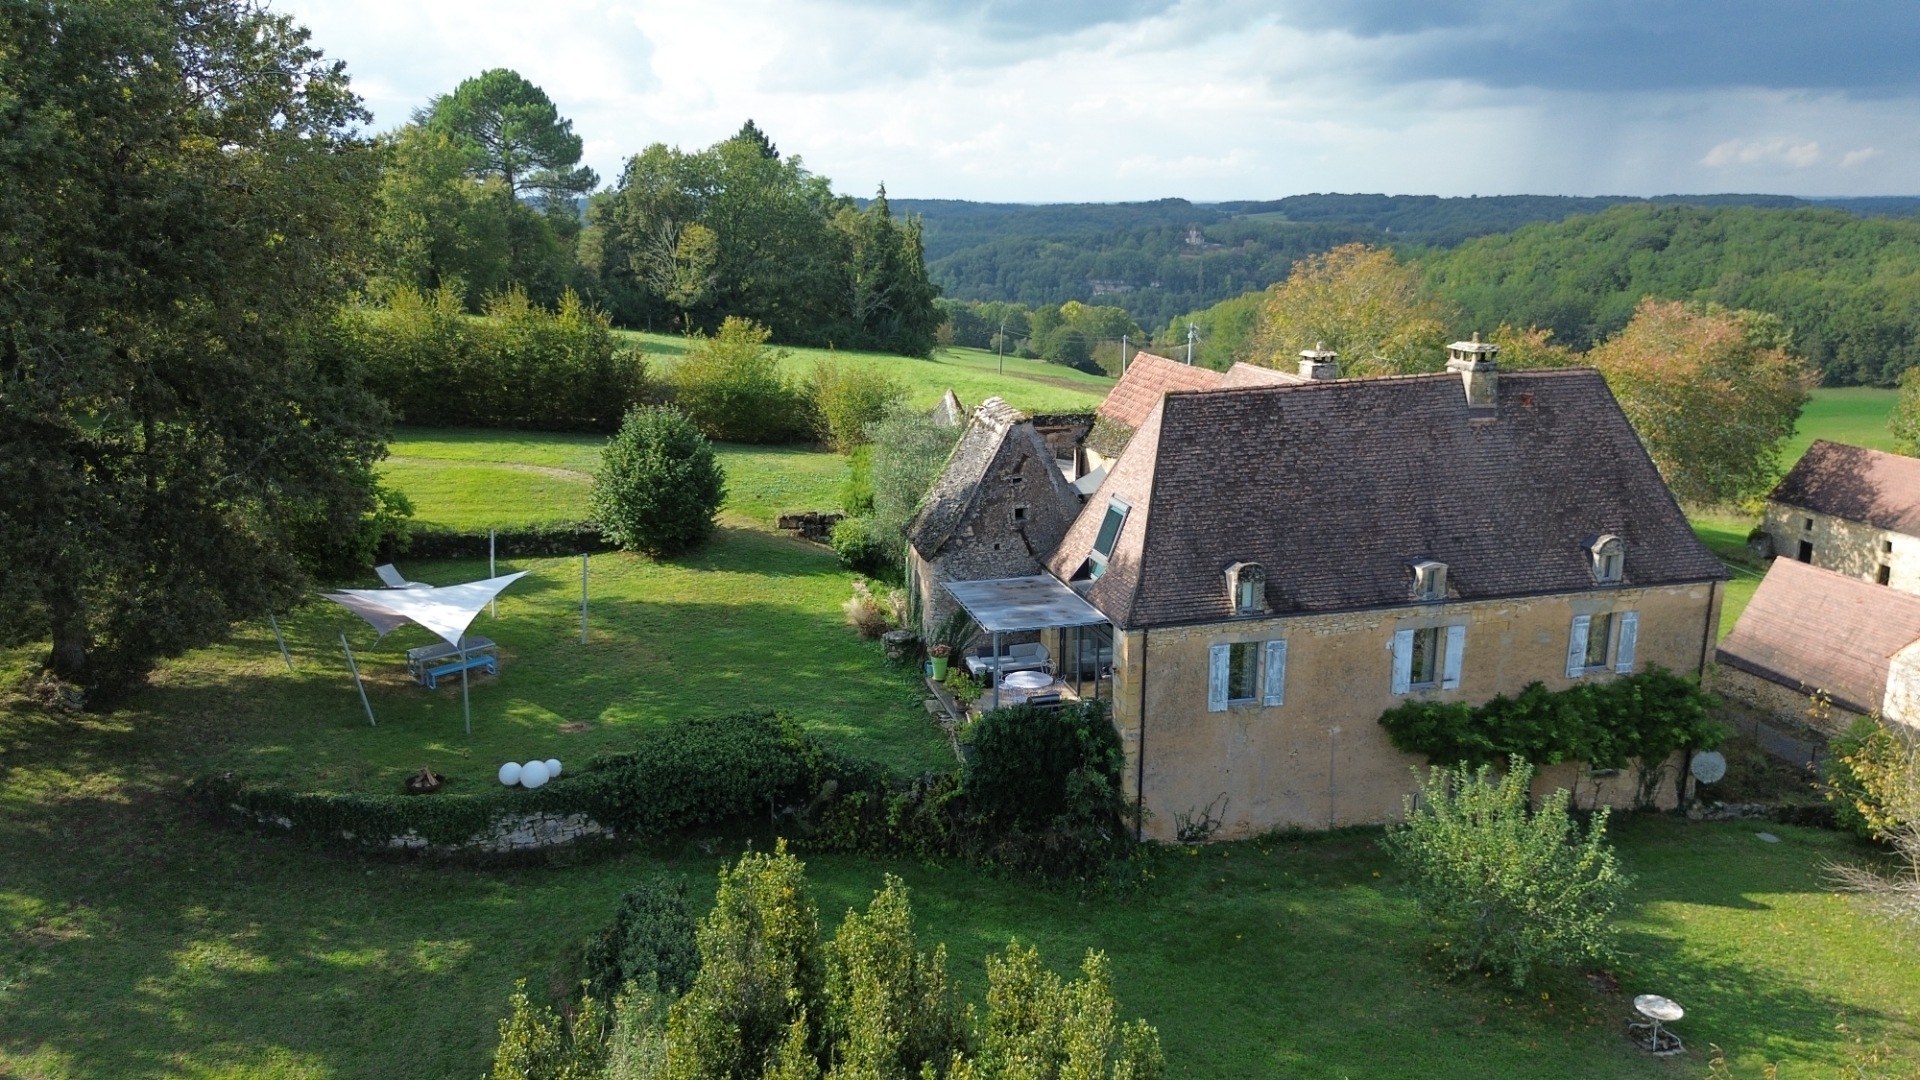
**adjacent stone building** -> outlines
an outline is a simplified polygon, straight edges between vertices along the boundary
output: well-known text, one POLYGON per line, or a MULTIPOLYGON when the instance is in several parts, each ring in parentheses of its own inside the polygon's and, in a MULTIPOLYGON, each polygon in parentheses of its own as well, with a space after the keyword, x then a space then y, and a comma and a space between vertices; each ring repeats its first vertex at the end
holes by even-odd
POLYGON ((1840 733, 1855 717, 1877 714, 1886 719, 1920 727, 1920 598, 1792 559, 1777 558, 1731 633, 1718 647, 1715 689, 1728 697, 1745 702, 1791 722, 1808 723, 1829 735, 1840 733))
MULTIPOLYGON (((1713 644, 1726 570, 1698 541, 1599 374, 1587 368, 1500 374, 1492 345, 1456 343, 1447 374, 1168 392, 1149 411, 1046 565, 1111 621, 1111 698, 1129 758, 1128 792, 1143 799, 1145 835, 1168 840, 1208 817, 1226 838, 1290 826, 1317 828, 1396 819, 1420 760, 1392 749, 1377 717, 1408 698, 1478 702, 1540 682, 1556 689, 1654 666, 1701 673, 1713 644)), ((1592 775, 1571 764, 1544 773, 1540 783, 1572 787, 1583 804, 1630 801, 1637 777, 1592 775)))
POLYGON ((1055 451, 1027 417, 995 396, 976 409, 947 463, 907 530, 909 584, 918 594, 923 633, 930 636, 957 606, 942 585, 945 581, 1024 576, 1040 573, 1043 560, 1057 545, 1080 510, 1080 499, 1056 464, 1055 451))
POLYGON ((1763 523, 1772 554, 1908 593, 1920 594, 1920 460, 1819 439, 1770 494, 1763 523))

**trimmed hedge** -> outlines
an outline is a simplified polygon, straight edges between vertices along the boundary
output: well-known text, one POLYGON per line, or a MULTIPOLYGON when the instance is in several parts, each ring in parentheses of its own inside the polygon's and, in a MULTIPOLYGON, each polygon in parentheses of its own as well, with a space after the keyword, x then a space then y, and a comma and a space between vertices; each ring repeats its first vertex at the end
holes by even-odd
POLYGON ((503 821, 532 814, 581 815, 629 840, 648 841, 683 830, 764 814, 783 801, 803 800, 836 776, 872 782, 871 769, 843 761, 821 747, 790 719, 768 711, 731 716, 693 719, 647 734, 635 751, 601 756, 537 789, 507 788, 487 777, 483 792, 424 796, 314 793, 252 783, 231 773, 197 778, 188 787, 189 800, 215 817, 302 837, 324 844, 385 848, 394 837, 417 836, 436 847, 459 847, 486 835, 503 821))

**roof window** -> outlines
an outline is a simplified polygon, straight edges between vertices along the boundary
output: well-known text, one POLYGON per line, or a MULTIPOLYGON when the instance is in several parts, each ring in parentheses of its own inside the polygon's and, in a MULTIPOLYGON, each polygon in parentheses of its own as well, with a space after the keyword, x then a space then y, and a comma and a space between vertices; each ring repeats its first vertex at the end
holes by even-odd
POLYGON ((1413 599, 1418 602, 1429 602, 1446 600, 1448 593, 1447 564, 1432 560, 1420 560, 1411 564, 1414 577, 1413 586, 1413 599))
POLYGON ((1110 499, 1089 556, 1089 573, 1092 578, 1098 578, 1105 573, 1109 559, 1116 545, 1118 536, 1131 509, 1130 504, 1116 497, 1110 499))
POLYGON ((1265 589, 1266 577, 1264 567, 1259 563, 1237 562, 1229 566, 1226 573, 1233 613, 1240 616, 1258 615, 1267 613, 1265 589))
POLYGON ((1588 548, 1591 561, 1590 567, 1597 585, 1618 584, 1623 580, 1624 564, 1624 545, 1620 538, 1611 534, 1603 534, 1590 541, 1588 548))

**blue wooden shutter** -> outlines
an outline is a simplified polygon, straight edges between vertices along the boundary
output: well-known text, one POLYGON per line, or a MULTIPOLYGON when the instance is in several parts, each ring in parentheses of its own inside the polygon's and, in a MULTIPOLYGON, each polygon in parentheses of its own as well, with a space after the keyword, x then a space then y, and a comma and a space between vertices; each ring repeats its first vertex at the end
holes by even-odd
POLYGON ((1457 689, 1460 685, 1466 630, 1465 626, 1455 625, 1446 628, 1445 659, 1441 685, 1441 689, 1457 689))
POLYGON ((1638 611, 1629 611, 1622 614, 1620 620, 1621 624, 1617 648, 1616 672, 1624 674, 1632 672, 1635 661, 1637 638, 1638 611))
POLYGON ((1580 678, 1584 673, 1591 615, 1576 615, 1572 621, 1567 658, 1566 676, 1570 679, 1580 678))
POLYGON ((1265 679, 1263 704, 1268 707, 1284 705, 1284 694, 1287 654, 1287 643, 1284 639, 1265 642, 1265 679))
POLYGON ((1412 647, 1414 631, 1409 629, 1395 631, 1392 644, 1393 659, 1392 678, 1392 692, 1397 695, 1403 695, 1410 692, 1411 680, 1412 647))
POLYGON ((1228 702, 1228 692, 1230 657, 1230 646, 1225 644, 1217 644, 1210 647, 1209 662, 1208 712, 1226 711, 1228 702))

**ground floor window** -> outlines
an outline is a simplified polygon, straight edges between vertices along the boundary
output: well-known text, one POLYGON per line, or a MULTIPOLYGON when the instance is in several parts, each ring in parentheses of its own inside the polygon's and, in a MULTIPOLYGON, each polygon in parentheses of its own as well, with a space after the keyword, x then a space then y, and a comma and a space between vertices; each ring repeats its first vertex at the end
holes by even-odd
POLYGON ((1253 701, 1257 695, 1260 642, 1237 642, 1230 646, 1228 670, 1228 697, 1230 704, 1253 701))
POLYGON ((1432 687, 1439 682, 1440 627, 1433 627, 1413 631, 1411 661, 1409 672, 1409 682, 1413 688, 1432 687))

